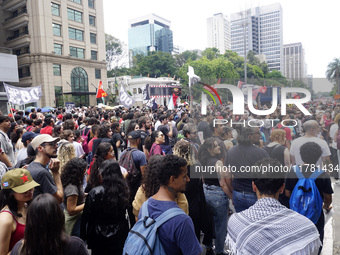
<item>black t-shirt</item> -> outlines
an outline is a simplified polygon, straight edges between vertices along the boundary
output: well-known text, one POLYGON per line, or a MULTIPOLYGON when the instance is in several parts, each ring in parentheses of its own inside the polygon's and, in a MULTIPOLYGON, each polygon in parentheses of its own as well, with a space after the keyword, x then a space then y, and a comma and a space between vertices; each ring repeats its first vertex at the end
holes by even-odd
MULTIPOLYGON (((323 171, 315 181, 315 183, 317 187, 322 198, 323 200, 324 198, 324 193, 327 194, 333 194, 333 190, 331 185, 331 181, 328 173, 327 173, 323 171)), ((289 173, 287 175, 285 183, 285 189, 290 191, 294 191, 293 190, 298 181, 298 178, 296 174, 292 168, 289 173)), ((311 176, 312 172, 310 170, 310 166, 308 169, 307 166, 302 165, 302 167, 300 167, 302 174, 306 177, 304 178, 308 178, 311 176)))
POLYGON ((199 132, 203 132, 203 137, 205 140, 211 137, 212 137, 212 132, 210 128, 209 123, 205 121, 201 121, 198 125, 197 127, 197 131, 199 132))
POLYGON ((168 127, 164 125, 160 125, 158 128, 158 130, 162 132, 164 134, 165 138, 165 143, 164 141, 163 145, 169 145, 169 136, 168 138, 169 129, 168 127))

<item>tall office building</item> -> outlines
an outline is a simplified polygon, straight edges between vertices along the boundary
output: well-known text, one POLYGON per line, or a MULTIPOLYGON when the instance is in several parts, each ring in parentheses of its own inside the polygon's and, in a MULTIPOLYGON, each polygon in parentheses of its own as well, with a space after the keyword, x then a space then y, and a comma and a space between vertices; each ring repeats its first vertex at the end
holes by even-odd
POLYGON ((283 45, 284 55, 284 59, 285 69, 284 76, 289 79, 306 79, 307 76, 305 58, 305 54, 304 49, 301 43, 297 43, 287 44, 283 45))
POLYGON ((224 54, 226 50, 231 50, 231 42, 230 27, 230 23, 227 17, 221 13, 216 13, 218 14, 214 14, 214 16, 207 19, 208 46, 210 48, 214 47, 218 49, 219 49, 220 53, 224 54))
POLYGON ((278 3, 270 5, 253 8, 237 13, 231 14, 231 49, 239 54, 240 56, 244 56, 244 41, 246 45, 246 52, 251 50, 256 54, 264 54, 266 57, 267 63, 270 70, 279 70, 283 75, 284 73, 283 44, 283 27, 282 10, 281 5, 278 3))
POLYGON ((170 28, 171 22, 154 14, 150 14, 139 18, 134 19, 129 21, 128 42, 129 52, 134 56, 138 54, 146 55, 148 51, 161 51, 169 53, 172 53, 173 49, 173 34, 170 28))
POLYGON ((37 0, 33 1, 21 0, 2 0, 0 7, 0 47, 10 48, 18 57, 19 83, 11 83, 11 85, 26 87, 41 85, 43 94, 38 106, 62 106, 64 99, 84 106, 96 104, 96 89, 100 81, 107 84, 104 23, 103 12, 103 0, 37 0))

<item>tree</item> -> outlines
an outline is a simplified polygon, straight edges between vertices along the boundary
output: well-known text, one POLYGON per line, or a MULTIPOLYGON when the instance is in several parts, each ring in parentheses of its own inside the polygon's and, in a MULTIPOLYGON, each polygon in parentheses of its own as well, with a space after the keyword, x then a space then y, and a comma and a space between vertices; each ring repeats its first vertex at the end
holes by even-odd
POLYGON ((248 63, 250 63, 252 65, 260 65, 260 59, 259 61, 258 57, 256 57, 254 52, 250 50, 247 55, 247 59, 248 63))
POLYGON ((221 57, 219 50, 216 48, 207 48, 202 52, 202 56, 208 58, 206 59, 212 60, 219 57, 220 55, 221 57))
POLYGON ((127 51, 126 46, 123 42, 111 35, 107 34, 105 34, 106 50, 106 59, 109 71, 110 70, 114 67, 119 68, 126 65, 125 61, 124 60, 127 56, 127 51))
POLYGON ((175 55, 176 67, 179 68, 183 66, 186 62, 190 61, 194 61, 198 59, 199 57, 197 51, 191 51, 187 50, 183 52, 183 53, 175 55))
POLYGON ((340 94, 340 58, 334 58, 332 62, 329 63, 327 67, 326 76, 329 81, 333 82, 335 81, 336 86, 337 90, 337 94, 340 94))

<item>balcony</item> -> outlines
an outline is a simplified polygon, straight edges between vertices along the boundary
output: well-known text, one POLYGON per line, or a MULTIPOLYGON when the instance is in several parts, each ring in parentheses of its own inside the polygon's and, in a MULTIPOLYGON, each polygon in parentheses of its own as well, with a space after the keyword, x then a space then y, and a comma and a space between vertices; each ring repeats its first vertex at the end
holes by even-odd
POLYGON ((23 6, 25 6, 27 1, 25 0, 3 0, 2 2, 3 10, 6 11, 14 11, 23 6))
POLYGON ((23 10, 23 11, 17 13, 13 13, 13 15, 5 20, 4 24, 3 22, 4 29, 9 30, 16 30, 20 28, 21 27, 27 26, 27 25, 29 21, 29 15, 27 14, 27 10, 23 10))
POLYGON ((14 35, 7 38, 7 41, 10 41, 25 35, 28 35, 28 31, 25 31, 20 33, 14 34, 14 35))
POLYGON ((24 45, 29 45, 30 41, 30 37, 27 30, 24 32, 20 33, 12 35, 13 36, 8 37, 6 43, 5 41, 5 46, 9 48, 18 48, 24 45))

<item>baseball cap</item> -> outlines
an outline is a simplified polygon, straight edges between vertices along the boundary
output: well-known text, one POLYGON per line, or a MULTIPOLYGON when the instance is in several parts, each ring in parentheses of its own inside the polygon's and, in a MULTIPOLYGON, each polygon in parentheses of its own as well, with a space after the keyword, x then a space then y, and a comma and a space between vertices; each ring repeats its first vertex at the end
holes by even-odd
POLYGON ((54 138, 50 135, 46 134, 42 134, 37 136, 31 141, 31 145, 34 150, 43 143, 48 142, 57 142, 61 139, 59 137, 55 138, 54 138))
POLYGON ((37 137, 35 136, 39 135, 33 132, 30 131, 26 132, 22 135, 22 142, 26 142, 26 141, 31 139, 32 138, 37 137))
POLYGON ((141 136, 139 132, 135 131, 131 131, 128 135, 127 139, 137 139, 141 138, 141 136))
POLYGON ((25 169, 21 168, 16 168, 5 173, 2 178, 1 185, 3 189, 11 189, 15 192, 19 193, 23 193, 37 186, 41 185, 34 181, 29 171, 25 169))
POLYGON ((59 119, 62 119, 63 117, 64 116, 60 114, 56 117, 59 119))

